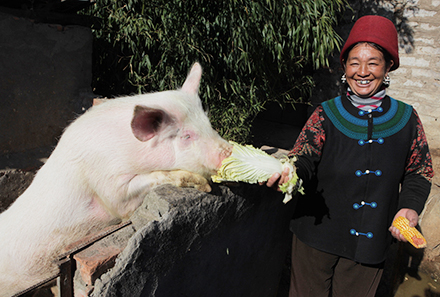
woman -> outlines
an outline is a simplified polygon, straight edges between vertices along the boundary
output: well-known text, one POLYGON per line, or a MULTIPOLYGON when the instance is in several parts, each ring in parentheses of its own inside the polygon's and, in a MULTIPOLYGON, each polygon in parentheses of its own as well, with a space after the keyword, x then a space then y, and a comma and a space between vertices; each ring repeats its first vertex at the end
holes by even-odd
MULTIPOLYGON (((408 218, 412 227, 417 225, 419 215, 429 194, 433 175, 431 158, 421 122, 415 110, 409 105, 386 96, 386 89, 390 81, 388 73, 399 67, 397 32, 392 22, 381 16, 364 16, 356 22, 341 52, 340 59, 345 72, 342 79, 347 88, 346 93, 341 96, 322 103, 313 113, 304 127, 290 155, 297 155, 297 173, 304 182, 306 195, 297 197, 297 203, 291 224, 293 235, 290 296, 308 297, 333 296, 374 296, 381 277, 385 258, 393 237, 406 241, 395 227, 390 227, 394 218, 400 215, 408 218)), ((286 180, 286 171, 281 176, 276 174, 267 182, 267 186, 277 186, 286 180)))

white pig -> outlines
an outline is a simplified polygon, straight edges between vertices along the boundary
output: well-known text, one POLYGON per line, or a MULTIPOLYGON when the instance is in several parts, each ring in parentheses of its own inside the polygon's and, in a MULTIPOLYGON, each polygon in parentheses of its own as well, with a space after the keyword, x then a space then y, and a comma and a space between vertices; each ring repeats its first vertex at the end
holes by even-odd
POLYGON ((138 207, 151 188, 158 184, 169 183, 179 186, 192 186, 207 192, 211 189, 207 180, 220 167, 222 160, 231 153, 231 145, 219 136, 212 128, 198 96, 198 91, 202 70, 199 64, 195 63, 181 89, 109 100, 90 109, 76 120, 65 130, 57 146, 43 167, 39 170, 30 186, 0 217, 0 296, 8 297, 36 283, 58 271, 53 262, 64 247, 92 232, 125 219, 138 207))

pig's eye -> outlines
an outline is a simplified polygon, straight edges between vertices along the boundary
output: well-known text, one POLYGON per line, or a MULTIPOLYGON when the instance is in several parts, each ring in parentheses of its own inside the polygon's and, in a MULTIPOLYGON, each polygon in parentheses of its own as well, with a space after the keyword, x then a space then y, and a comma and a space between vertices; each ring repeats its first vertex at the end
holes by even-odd
POLYGON ((192 131, 183 131, 181 135, 181 139, 184 141, 196 141, 198 138, 198 134, 197 134, 192 131))

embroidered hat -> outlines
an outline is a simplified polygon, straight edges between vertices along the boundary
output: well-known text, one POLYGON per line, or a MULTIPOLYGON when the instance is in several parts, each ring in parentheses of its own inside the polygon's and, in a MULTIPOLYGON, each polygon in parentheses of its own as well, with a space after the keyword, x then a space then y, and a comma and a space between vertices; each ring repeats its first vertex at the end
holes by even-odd
POLYGON ((394 63, 390 70, 391 71, 397 69, 399 66, 398 41, 397 31, 393 23, 385 17, 373 15, 368 15, 358 19, 351 30, 350 34, 341 51, 340 58, 341 63, 343 66, 343 59, 345 52, 358 42, 372 42, 384 48, 391 56, 394 63))

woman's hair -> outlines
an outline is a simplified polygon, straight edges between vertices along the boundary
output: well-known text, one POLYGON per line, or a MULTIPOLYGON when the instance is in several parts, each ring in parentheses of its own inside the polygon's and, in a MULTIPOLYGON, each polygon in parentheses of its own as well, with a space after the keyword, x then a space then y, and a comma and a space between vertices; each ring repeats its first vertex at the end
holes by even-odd
POLYGON ((363 41, 354 44, 347 49, 344 53, 343 57, 344 65, 347 61, 347 59, 350 51, 356 46, 360 44, 367 44, 372 47, 378 50, 383 53, 384 58, 386 63, 386 67, 388 67, 391 65, 392 57, 383 47, 375 43, 371 42, 363 42, 363 41))

